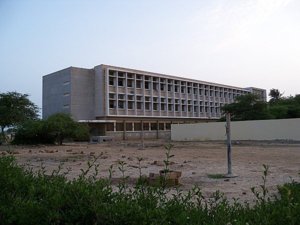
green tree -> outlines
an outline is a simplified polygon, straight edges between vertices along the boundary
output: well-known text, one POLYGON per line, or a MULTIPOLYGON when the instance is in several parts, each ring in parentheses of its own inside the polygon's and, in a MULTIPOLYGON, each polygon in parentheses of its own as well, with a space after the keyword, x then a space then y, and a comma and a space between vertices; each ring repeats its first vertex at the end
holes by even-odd
POLYGON ((67 138, 74 138, 79 137, 88 136, 88 129, 84 127, 80 124, 72 119, 70 115, 63 113, 56 113, 58 114, 54 114, 47 118, 46 123, 47 130, 48 130, 50 134, 54 136, 56 141, 59 145, 62 145, 64 139, 67 138))
POLYGON ((278 102, 282 97, 283 94, 281 93, 280 92, 278 89, 271 89, 269 93, 269 97, 271 98, 269 102, 272 103, 278 102))
POLYGON ((4 130, 5 128, 17 125, 27 120, 33 119, 37 119, 38 117, 38 107, 28 99, 28 95, 15 92, 9 92, 5 93, 0 93, 0 126, 2 135, 4 135, 4 130))
POLYGON ((267 103, 263 101, 261 101, 257 95, 252 94, 248 94, 246 95, 238 96, 235 102, 230 104, 228 104, 222 107, 222 111, 225 113, 231 113, 231 116, 232 120, 253 120, 268 119, 272 118, 268 111, 267 103))
POLYGON ((47 129, 46 122, 47 121, 41 120, 28 120, 23 123, 17 127, 14 139, 12 143, 15 144, 54 144, 55 140, 55 139, 54 135, 51 135, 47 129))

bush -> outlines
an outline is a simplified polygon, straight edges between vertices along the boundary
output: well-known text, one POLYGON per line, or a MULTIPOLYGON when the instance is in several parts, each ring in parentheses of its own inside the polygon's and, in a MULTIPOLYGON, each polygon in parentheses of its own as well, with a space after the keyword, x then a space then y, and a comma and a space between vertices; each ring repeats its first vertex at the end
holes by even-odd
POLYGON ((140 185, 133 189, 129 189, 122 184, 114 192, 109 180, 95 178, 97 174, 97 165, 89 162, 89 169, 83 172, 77 179, 71 180, 66 179, 63 172, 58 170, 49 175, 45 175, 44 170, 34 173, 18 166, 13 157, 0 157, 0 224, 128 224, 213 224, 217 225, 228 224, 263 224, 267 225, 274 224, 299 224, 300 218, 300 184, 295 182, 279 188, 279 197, 272 200, 268 199, 264 200, 258 199, 257 203, 251 208, 249 204, 229 203, 222 193, 216 192, 211 199, 204 199, 199 188, 195 188, 185 195, 180 192, 172 197, 168 197, 167 189, 148 187, 140 185), (95 165, 95 172, 89 171, 95 165))
POLYGON ((25 122, 17 128, 15 135, 15 137, 12 143, 15 144, 54 144, 55 138, 55 136, 49 133, 49 131, 47 128, 45 121, 41 120, 38 120, 34 121, 27 121, 25 122))
POLYGON ((27 121, 25 122, 17 128, 16 134, 13 143, 16 144, 54 144, 55 142, 61 145, 65 138, 71 138, 78 141, 85 141, 89 140, 89 130, 87 126, 74 121, 69 115, 60 113, 50 116, 47 120, 27 121))

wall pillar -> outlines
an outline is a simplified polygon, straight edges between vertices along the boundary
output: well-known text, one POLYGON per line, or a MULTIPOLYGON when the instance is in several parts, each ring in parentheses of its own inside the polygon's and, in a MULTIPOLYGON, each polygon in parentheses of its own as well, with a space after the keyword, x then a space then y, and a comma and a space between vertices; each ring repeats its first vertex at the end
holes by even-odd
POLYGON ((123 124, 123 140, 126 140, 127 136, 126 138, 126 122, 124 119, 123 124))

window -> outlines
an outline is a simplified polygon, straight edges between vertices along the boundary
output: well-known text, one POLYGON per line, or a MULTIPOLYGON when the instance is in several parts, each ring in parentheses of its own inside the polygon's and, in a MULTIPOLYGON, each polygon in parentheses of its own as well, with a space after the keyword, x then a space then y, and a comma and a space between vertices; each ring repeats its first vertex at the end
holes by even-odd
POLYGON ((158 129, 157 124, 158 123, 151 123, 151 130, 157 130, 158 129))
POLYGON ((142 88, 142 84, 141 81, 136 81, 136 88, 142 88))
POLYGON ((124 109, 124 105, 125 105, 123 101, 118 101, 118 108, 123 109, 124 109))
POLYGON ((119 87, 123 87, 124 85, 124 80, 119 78, 118 81, 118 85, 119 87))
POLYGON ((181 86, 181 93, 185 93, 185 87, 181 86))
POLYGON ((141 123, 134 123, 134 130, 137 131, 141 131, 141 123))
POLYGON ((133 81, 131 80, 127 80, 127 87, 133 87, 133 81))
POLYGON ((148 102, 145 103, 145 108, 146 110, 150 110, 150 103, 148 102))
POLYGON ((128 109, 134 109, 134 102, 130 101, 128 103, 128 109))
POLYGON ((164 126, 165 128, 164 124, 165 123, 159 123, 159 130, 164 130, 164 126))
POLYGON ((113 87, 115 80, 115 78, 111 77, 109 77, 109 85, 112 85, 113 87))
POLYGON ((150 88, 149 82, 145 82, 145 89, 149 90, 150 88))
POLYGON ((113 109, 114 107, 115 109, 115 101, 113 100, 109 100, 109 108, 113 109))
POLYGON ((137 102, 137 109, 142 109, 142 103, 141 102, 137 102))

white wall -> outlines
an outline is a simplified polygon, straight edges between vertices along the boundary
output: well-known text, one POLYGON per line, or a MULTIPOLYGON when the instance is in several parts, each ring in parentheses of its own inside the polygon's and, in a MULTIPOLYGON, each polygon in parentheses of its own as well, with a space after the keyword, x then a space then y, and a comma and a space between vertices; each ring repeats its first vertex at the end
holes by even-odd
MULTIPOLYGON (((267 120, 245 121, 231 122, 231 128, 232 140, 295 140, 300 141, 300 119, 282 119, 280 120, 267 120)), ((211 122, 207 123, 187 124, 172 124, 171 129, 171 139, 175 141, 195 141, 218 140, 226 140, 225 122, 211 122)))

